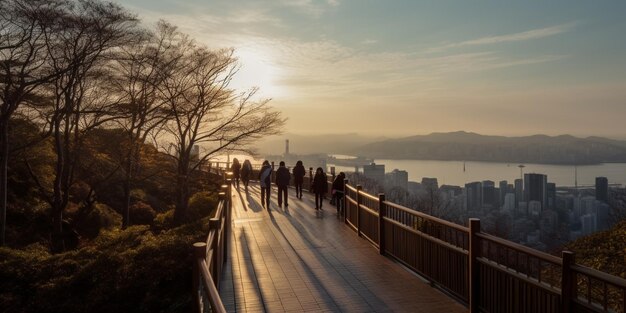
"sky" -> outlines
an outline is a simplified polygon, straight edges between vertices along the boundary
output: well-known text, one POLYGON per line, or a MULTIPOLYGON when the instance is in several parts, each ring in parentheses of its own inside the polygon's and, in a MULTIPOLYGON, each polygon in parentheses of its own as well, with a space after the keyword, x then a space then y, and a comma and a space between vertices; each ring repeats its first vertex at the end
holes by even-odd
POLYGON ((362 0, 116 0, 141 18, 148 28, 161 19, 172 23, 210 48, 234 47, 241 67, 232 87, 239 89, 261 87, 259 96, 272 99, 270 104, 288 118, 284 132, 303 134, 336 133, 354 133, 379 136, 401 136, 463 130, 492 135, 571 134, 581 136, 595 135, 626 139, 626 39, 626 1, 529 0, 525 1, 362 0))

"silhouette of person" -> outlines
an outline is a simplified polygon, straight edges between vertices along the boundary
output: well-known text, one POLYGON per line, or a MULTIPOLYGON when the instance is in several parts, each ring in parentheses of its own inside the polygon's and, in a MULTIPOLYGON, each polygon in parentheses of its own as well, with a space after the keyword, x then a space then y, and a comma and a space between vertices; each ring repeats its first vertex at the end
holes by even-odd
POLYGON ((238 162, 240 161, 236 158, 234 158, 231 166, 231 170, 233 174, 233 184, 235 184, 238 189, 239 187, 240 176, 241 164, 238 162))
POLYGON ((284 196, 284 202, 285 206, 288 206, 288 188, 291 176, 288 169, 285 167, 285 163, 286 162, 282 161, 279 163, 279 167, 276 171, 276 183, 278 190, 278 204, 281 208, 283 201, 284 196))
POLYGON ((252 166, 249 160, 245 159, 242 166, 241 171, 241 180, 242 180, 246 190, 247 191, 248 186, 252 172, 252 166))
POLYGON ((300 199, 302 198, 302 189, 304 178, 306 174, 306 170, 304 166, 303 165, 302 161, 298 160, 293 170, 294 180, 296 192, 296 196, 300 199))
POLYGON ((345 174, 344 172, 340 172, 336 177, 332 184, 332 195, 334 199, 337 210, 337 213, 339 213, 342 206, 342 201, 344 194, 344 186, 345 174))
POLYGON ((321 167, 318 167, 316 171, 315 175, 313 179, 313 190, 315 194, 315 201, 316 205, 315 210, 321 210, 322 208, 324 195, 328 192, 328 186, 327 179, 326 175, 321 167))
POLYGON ((269 210, 270 208, 270 202, 271 184, 272 168, 269 161, 265 160, 261 169, 259 173, 259 178, 261 190, 261 198, 262 206, 265 207, 269 210))

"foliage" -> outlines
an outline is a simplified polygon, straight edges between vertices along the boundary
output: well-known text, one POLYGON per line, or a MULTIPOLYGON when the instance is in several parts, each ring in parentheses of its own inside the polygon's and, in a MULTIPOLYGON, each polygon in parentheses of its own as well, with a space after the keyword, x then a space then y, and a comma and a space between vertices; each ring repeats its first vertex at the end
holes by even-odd
POLYGON ((611 230, 599 232, 579 239, 567 245, 566 249, 575 252, 577 263, 608 273, 614 275, 626 278, 626 220, 615 225, 611 230))
POLYGON ((134 203, 134 204, 130 206, 130 221, 132 225, 152 225, 153 221, 156 216, 155 210, 147 203, 142 201, 139 201, 134 203))
POLYGON ((97 239, 77 250, 53 255, 48 253, 47 248, 39 244, 32 245, 23 250, 0 248, 0 301, 5 312, 184 312, 190 311, 191 285, 190 281, 192 265, 190 249, 193 242, 202 241, 207 232, 207 218, 156 235, 151 232, 148 226, 133 226, 123 231, 117 230, 103 231, 97 239))
POLYGON ((189 203, 188 220, 192 221, 196 220, 205 216, 212 216, 214 212, 212 212, 217 205, 219 200, 218 195, 214 193, 204 192, 198 192, 193 195, 190 199, 189 203))

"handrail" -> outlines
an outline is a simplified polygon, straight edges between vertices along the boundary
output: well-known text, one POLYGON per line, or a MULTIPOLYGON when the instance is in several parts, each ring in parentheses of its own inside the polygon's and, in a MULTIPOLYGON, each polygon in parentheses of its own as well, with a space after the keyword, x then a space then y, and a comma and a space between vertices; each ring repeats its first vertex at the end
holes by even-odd
POLYGON ((361 236, 374 244, 382 253, 399 261, 437 285, 448 291, 470 307, 470 312, 508 310, 502 304, 503 299, 517 292, 509 285, 503 289, 502 282, 510 280, 537 291, 523 294, 520 300, 529 305, 524 310, 534 310, 538 305, 547 312, 567 312, 582 308, 591 312, 626 312, 626 280, 594 269, 575 264, 572 257, 567 264, 563 258, 548 254, 480 231, 480 220, 474 220, 475 230, 406 207, 386 200, 384 195, 376 197, 354 186, 346 184, 345 189, 350 192, 345 195, 346 206, 350 209, 346 212, 346 223, 361 236), (458 283, 447 281, 446 274, 433 270, 433 264, 454 264, 468 267, 464 269, 449 268, 458 277, 466 277, 467 290, 459 289, 458 283), (378 238, 371 238, 372 220, 365 230, 362 221, 369 216, 377 217, 378 238), (416 250, 411 246, 417 243, 408 234, 421 237, 431 247, 424 250, 416 250), (600 296, 591 292, 592 280, 604 285, 604 294, 600 296), (586 285, 587 290, 586 298, 578 296, 576 289, 586 285), (456 253, 456 261, 449 263, 450 253, 456 253), (401 238, 404 242, 394 245, 395 238, 401 238), (381 245, 389 240, 392 247, 381 245), (396 237, 395 232, 404 232, 400 237, 396 237), (459 257, 465 258, 464 262, 458 262, 459 257), (417 261, 426 257, 429 261, 417 261), (479 296, 482 291, 487 294, 479 296), (428 262, 427 265, 418 262, 428 262), (391 239, 384 238, 392 235, 391 239))
POLYGON ((572 265, 570 269, 578 273, 586 275, 595 279, 603 281, 620 288, 626 289, 626 279, 611 275, 597 270, 580 265, 572 265))
POLYGON ((226 260, 228 240, 226 239, 230 236, 231 210, 230 198, 231 196, 231 173, 224 173, 217 167, 215 174, 224 174, 224 184, 220 193, 220 199, 216 208, 214 217, 210 219, 209 226, 210 228, 205 241, 193 244, 195 260, 193 269, 194 301, 194 312, 200 313, 207 312, 227 312, 218 291, 218 287, 223 265, 226 260))
POLYGON ((497 243, 507 247, 508 248, 522 252, 532 256, 543 260, 556 265, 562 266, 563 263, 561 258, 521 245, 498 237, 481 232, 476 234, 476 236, 482 239, 497 243))
POLYGON ((203 287, 208 291, 209 295, 209 299, 212 311, 219 313, 225 313, 227 312, 224 306, 218 291, 214 283, 207 265, 202 259, 196 259, 197 265, 201 269, 203 287))
POLYGON ((468 232, 469 230, 468 228, 448 221, 426 214, 412 209, 407 208, 401 205, 393 203, 394 202, 385 201, 384 204, 394 208, 425 219, 430 220, 455 229, 464 232, 468 232))

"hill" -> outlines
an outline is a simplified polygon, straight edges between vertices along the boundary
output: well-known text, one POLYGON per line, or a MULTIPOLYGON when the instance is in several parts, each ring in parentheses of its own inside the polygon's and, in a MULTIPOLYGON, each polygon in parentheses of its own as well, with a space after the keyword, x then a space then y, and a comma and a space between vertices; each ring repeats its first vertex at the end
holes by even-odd
POLYGON ((581 138, 568 135, 553 136, 539 135, 517 137, 489 136, 468 132, 460 131, 448 133, 435 133, 408 137, 397 139, 390 139, 362 145, 351 150, 351 154, 366 156, 372 158, 401 159, 444 160, 520 163, 563 164, 590 164, 620 162, 626 162, 626 141, 621 141, 598 137, 581 138))

